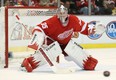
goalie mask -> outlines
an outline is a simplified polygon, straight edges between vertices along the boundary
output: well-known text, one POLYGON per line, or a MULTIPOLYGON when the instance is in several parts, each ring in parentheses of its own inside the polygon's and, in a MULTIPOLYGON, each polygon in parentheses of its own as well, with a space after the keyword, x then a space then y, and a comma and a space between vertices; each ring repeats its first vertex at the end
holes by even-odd
POLYGON ((63 25, 67 24, 67 23, 68 19, 67 21, 68 15, 68 9, 66 8, 62 5, 57 9, 57 15, 63 25))

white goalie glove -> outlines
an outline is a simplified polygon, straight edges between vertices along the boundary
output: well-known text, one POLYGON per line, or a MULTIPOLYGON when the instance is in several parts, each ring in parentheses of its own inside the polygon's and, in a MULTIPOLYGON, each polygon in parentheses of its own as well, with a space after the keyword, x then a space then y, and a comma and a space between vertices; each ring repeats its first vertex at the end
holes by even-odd
POLYGON ((103 34, 105 31, 106 30, 105 25, 102 25, 104 24, 100 22, 96 22, 95 29, 95 34, 103 34))
POLYGON ((88 28, 89 26, 88 31, 89 29, 90 33, 94 32, 92 31, 94 27, 94 31, 95 33, 93 34, 103 34, 105 32, 106 28, 104 24, 98 21, 97 20, 95 25, 93 24, 89 24, 88 28))
POLYGON ((36 31, 35 31, 29 44, 28 43, 28 47, 33 49, 36 50, 41 47, 44 41, 45 37, 44 33, 36 31))

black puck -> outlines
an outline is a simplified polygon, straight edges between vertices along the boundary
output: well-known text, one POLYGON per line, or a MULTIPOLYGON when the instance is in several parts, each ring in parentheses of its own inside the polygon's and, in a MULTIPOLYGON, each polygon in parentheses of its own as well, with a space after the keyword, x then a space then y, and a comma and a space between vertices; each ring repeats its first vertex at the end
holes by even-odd
POLYGON ((110 72, 108 71, 104 71, 103 73, 105 77, 109 77, 110 76, 110 72))

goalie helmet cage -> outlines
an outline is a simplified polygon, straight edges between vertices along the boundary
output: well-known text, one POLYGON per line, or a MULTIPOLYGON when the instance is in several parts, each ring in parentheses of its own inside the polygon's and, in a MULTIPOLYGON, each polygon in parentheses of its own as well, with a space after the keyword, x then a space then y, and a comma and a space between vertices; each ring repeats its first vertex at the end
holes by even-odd
MULTIPOLYGON (((56 14, 56 7, 27 7, 17 6, 19 7, 12 6, 14 7, 8 6, 10 7, 4 7, 3 11, 1 8, 1 12, 5 11, 4 12, 4 14, 0 14, 3 18, 5 35, 3 36, 5 36, 4 39, 5 37, 4 48, 5 50, 3 54, 5 53, 5 59, 4 57, 5 62, 4 60, 5 65, 4 68, 8 68, 9 62, 8 55, 9 51, 9 47, 12 47, 11 44, 15 44, 18 43, 18 44, 22 43, 22 44, 24 43, 25 45, 22 46, 27 46, 27 44, 30 38, 30 36, 28 36, 28 40, 24 41, 26 40, 21 40, 22 42, 18 42, 20 41, 21 37, 20 39, 21 36, 19 36, 19 33, 18 33, 18 38, 15 36, 17 36, 17 32, 15 32, 18 30, 19 30, 18 32, 21 32, 20 31, 21 29, 23 33, 22 35, 29 34, 30 30, 29 29, 31 28, 27 28, 31 26, 32 27, 38 23, 39 23, 45 19, 47 19, 46 16, 54 16, 52 15, 56 14), (18 22, 18 23, 19 25, 19 23, 20 22, 20 23, 22 26, 21 22, 23 23, 25 24, 26 22, 27 25, 23 25, 23 29, 25 26, 26 30, 24 29, 23 31, 21 26, 20 28, 18 27, 17 29, 17 27, 10 29, 12 28, 9 27, 14 26, 14 22, 16 24, 18 22), (18 21, 18 20, 14 19, 14 17, 17 18, 14 15, 16 11, 17 14, 17 11, 20 18, 21 16, 21 21, 20 20, 19 22, 18 21), (15 41, 14 43, 11 41, 9 40, 11 39, 15 41), (14 31, 15 31, 14 34, 13 35, 13 31, 14 31), (30 25, 30 22, 31 22, 32 25, 30 25), (28 21, 29 20, 31 19, 31 21, 28 21), (26 44, 25 44, 24 42, 26 42, 26 44), (39 18, 40 20, 37 19, 39 18), (11 31, 9 30, 13 30, 12 31, 11 31), (10 42, 10 46, 9 44, 10 42), (11 16, 13 17, 10 17, 11 16), (30 18, 27 18, 28 17, 30 18)), ((2 20, 0 21, 1 23, 2 21, 2 20)), ((12 46, 15 47, 15 45, 12 46)), ((24 37, 22 38, 24 39, 24 37)))

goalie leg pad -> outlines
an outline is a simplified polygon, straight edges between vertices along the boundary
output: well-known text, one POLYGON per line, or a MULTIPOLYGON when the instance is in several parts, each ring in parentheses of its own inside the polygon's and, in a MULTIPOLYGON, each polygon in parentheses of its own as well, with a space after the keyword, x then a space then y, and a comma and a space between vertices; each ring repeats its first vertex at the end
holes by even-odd
POLYGON ((24 59, 23 63, 22 64, 23 68, 24 66, 27 71, 28 72, 32 72, 33 70, 34 69, 35 69, 39 66, 43 65, 47 63, 51 66, 53 66, 53 62, 57 60, 57 58, 62 52, 62 51, 58 43, 59 42, 54 41, 56 42, 51 43, 50 45, 45 48, 41 48, 37 51, 35 51, 37 52, 28 58, 24 59))
POLYGON ((83 65, 85 70, 94 70, 98 62, 98 60, 90 56, 89 56, 86 61, 84 59, 84 64, 83 65))
POLYGON ((94 70, 95 67, 98 62, 97 60, 91 57, 89 57, 91 56, 87 54, 80 45, 76 44, 78 43, 73 40, 70 40, 65 49, 64 50, 68 55, 71 59, 72 60, 80 67, 85 70, 94 70))
POLYGON ((24 70, 26 69, 27 72, 32 72, 32 70, 33 70, 31 65, 30 64, 28 60, 28 58, 25 58, 22 63, 21 66, 23 68, 20 69, 24 70), (26 68, 24 69, 23 69, 24 66, 26 68))
POLYGON ((43 54, 45 59, 46 59, 45 55, 46 56, 51 60, 49 61, 57 61, 58 57, 62 52, 62 51, 58 42, 56 41, 52 43, 45 48, 41 48, 40 50, 42 54, 43 54))
POLYGON ((29 57, 28 59, 27 57, 29 64, 30 62, 30 66, 31 64, 32 69, 36 69, 39 65, 39 63, 42 61, 38 61, 34 60, 34 57, 29 57))
POLYGON ((36 53, 29 57, 24 59, 22 63, 21 67, 24 67, 25 68, 27 72, 31 72, 39 66, 41 66, 45 64, 46 64, 46 62, 41 54, 41 52, 40 54, 37 50, 36 53))

